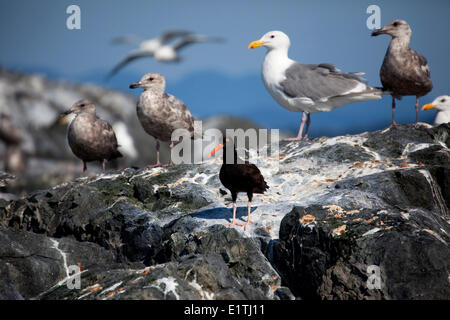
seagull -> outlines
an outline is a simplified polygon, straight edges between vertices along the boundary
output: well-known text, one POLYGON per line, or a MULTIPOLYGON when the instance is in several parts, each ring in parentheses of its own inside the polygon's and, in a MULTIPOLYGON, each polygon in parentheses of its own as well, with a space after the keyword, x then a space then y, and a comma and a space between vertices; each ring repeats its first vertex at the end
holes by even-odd
MULTIPOLYGON (((160 159, 160 141, 171 141, 170 148, 172 152, 174 144, 171 138, 173 131, 177 129, 187 129, 192 135, 194 131, 194 119, 189 110, 183 102, 172 95, 165 93, 166 80, 163 75, 156 73, 147 73, 142 77, 140 81, 131 84, 129 89, 143 88, 144 90, 140 97, 137 107, 137 112, 138 118, 144 130, 156 139, 156 164, 151 166, 147 166, 147 168, 152 168, 161 166, 160 159)), ((172 165, 171 160, 166 166, 172 165)))
POLYGON ((117 64, 109 74, 108 79, 114 75, 127 64, 137 59, 145 57, 152 57, 157 50, 175 38, 185 36, 191 33, 191 32, 183 30, 172 30, 164 32, 160 37, 144 40, 142 40, 138 37, 134 35, 130 35, 126 36, 118 37, 112 40, 112 44, 123 44, 121 43, 139 44, 139 48, 130 52, 122 61, 117 64))
POLYGON ((19 145, 22 143, 23 139, 23 134, 22 130, 13 124, 10 120, 10 116, 5 113, 2 112, 0 115, 0 140, 1 140, 8 146, 15 145, 19 145))
POLYGON ((0 140, 4 141, 5 147, 5 152, 3 158, 5 171, 15 173, 26 172, 28 165, 28 161, 27 156, 20 146, 24 139, 24 132, 10 121, 10 116, 4 113, 0 113, 0 140))
POLYGON ((302 120, 297 137, 285 139, 287 141, 297 141, 307 138, 311 120, 310 115, 317 112, 327 112, 344 105, 356 102, 381 99, 383 91, 377 88, 367 85, 365 80, 360 77, 364 73, 342 73, 332 64, 327 63, 315 64, 303 64, 290 59, 287 54, 290 46, 290 39, 286 34, 280 31, 272 31, 265 34, 260 40, 254 41, 249 44, 250 49, 262 46, 266 47, 267 51, 262 67, 262 79, 267 90, 277 103, 288 110, 296 112, 303 112, 302 120), (303 128, 306 122, 305 134, 302 138, 303 128))
POLYGON ((183 59, 177 54, 181 49, 189 45, 197 43, 214 42, 218 43, 220 42, 224 42, 224 39, 219 37, 210 37, 201 35, 189 34, 182 38, 178 43, 169 45, 164 45, 157 49, 154 54, 154 59, 161 62, 179 62, 183 59))
POLYGON ((107 161, 122 157, 122 154, 117 150, 119 146, 113 129, 109 123, 97 117, 95 104, 88 100, 84 99, 77 102, 68 110, 64 112, 61 116, 65 117, 70 114, 75 114, 76 116, 70 124, 67 135, 69 145, 72 151, 78 158, 82 160, 83 166, 83 173, 86 173, 87 169, 86 162, 96 161, 100 161, 104 172, 107 161))
POLYGON ((437 109, 438 111, 434 123, 435 126, 437 126, 444 123, 449 123, 450 121, 450 96, 448 96, 444 95, 437 98, 431 103, 427 104, 422 107, 422 110, 437 109))
POLYGON ((234 145, 230 146, 230 140, 223 135, 223 142, 216 147, 209 155, 210 157, 223 148, 223 162, 219 174, 219 178, 222 184, 231 192, 233 204, 233 220, 227 224, 228 226, 243 225, 237 221, 236 216, 237 205, 236 204, 237 196, 239 192, 246 192, 249 200, 247 205, 248 211, 247 221, 243 224, 245 231, 248 225, 256 223, 250 219, 251 207, 251 203, 254 193, 263 194, 269 187, 259 169, 257 166, 241 159, 238 159, 237 151, 234 145), (227 149, 231 149, 232 146, 234 155, 232 163, 227 163, 227 149))
POLYGON ((426 58, 418 52, 410 49, 409 45, 412 32, 410 27, 406 21, 402 20, 394 20, 382 28, 372 32, 372 36, 377 36, 383 34, 389 34, 392 38, 384 59, 380 72, 381 81, 384 89, 392 92, 392 122, 391 127, 398 125, 395 121, 395 106, 396 108, 395 98, 400 99, 404 96, 412 95, 416 95, 416 102, 415 106, 416 112, 416 123, 418 122, 419 116, 419 98, 425 95, 431 91, 433 87, 430 77, 430 69, 426 58))
POLYGON ((139 49, 130 52, 128 56, 115 66, 108 76, 110 78, 126 65, 134 60, 145 57, 152 57, 157 61, 166 63, 175 62, 179 62, 182 60, 178 53, 178 51, 190 44, 208 42, 223 42, 224 39, 217 37, 211 37, 193 34, 186 31, 174 31, 167 34, 160 39, 153 39, 142 42, 139 49), (168 42, 177 37, 181 38, 180 42, 173 44, 168 44, 168 42))

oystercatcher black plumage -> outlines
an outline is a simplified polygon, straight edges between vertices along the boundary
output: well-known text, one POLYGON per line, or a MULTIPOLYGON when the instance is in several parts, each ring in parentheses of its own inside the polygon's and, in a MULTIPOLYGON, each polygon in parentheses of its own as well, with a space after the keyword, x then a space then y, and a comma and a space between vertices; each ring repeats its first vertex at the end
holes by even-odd
POLYGON ((236 202, 238 193, 243 192, 247 193, 248 199, 248 214, 247 221, 243 224, 245 231, 249 223, 250 225, 255 223, 250 219, 251 207, 251 203, 254 193, 263 194, 269 187, 257 166, 248 162, 238 158, 237 151, 234 145, 231 145, 230 140, 224 137, 223 139, 223 143, 218 145, 210 154, 210 156, 223 148, 223 163, 220 170, 219 178, 222 184, 231 192, 233 204, 233 220, 226 225, 242 225, 236 219, 236 211, 237 207, 236 202), (227 163, 227 149, 231 149, 232 146, 234 156, 232 163, 227 163))

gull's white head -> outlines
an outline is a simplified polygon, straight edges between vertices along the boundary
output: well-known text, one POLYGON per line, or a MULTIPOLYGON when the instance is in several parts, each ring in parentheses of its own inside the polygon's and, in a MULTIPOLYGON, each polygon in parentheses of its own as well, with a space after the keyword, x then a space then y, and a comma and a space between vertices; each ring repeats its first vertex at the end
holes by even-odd
POLYGON ((437 98, 431 103, 427 104, 422 107, 422 110, 436 109, 440 111, 450 111, 450 96, 448 96, 444 95, 437 98))
POLYGON ((254 41, 249 44, 249 49, 253 49, 257 47, 263 46, 267 48, 268 50, 275 49, 285 49, 287 50, 290 46, 290 40, 288 36, 284 33, 280 31, 270 31, 264 35, 258 40, 254 41))

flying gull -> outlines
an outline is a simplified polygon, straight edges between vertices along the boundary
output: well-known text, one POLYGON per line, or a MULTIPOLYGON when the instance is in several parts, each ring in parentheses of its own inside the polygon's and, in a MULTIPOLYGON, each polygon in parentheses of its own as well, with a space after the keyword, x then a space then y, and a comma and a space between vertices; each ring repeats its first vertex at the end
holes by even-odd
POLYGON ((142 43, 139 49, 133 51, 125 58, 113 68, 108 77, 112 76, 130 62, 143 57, 152 57, 157 61, 166 63, 175 62, 179 62, 183 59, 177 53, 183 48, 191 44, 207 42, 223 42, 224 40, 218 37, 209 37, 201 35, 198 35, 183 31, 172 32, 158 41, 154 41, 154 39, 142 43), (169 44, 169 41, 177 37, 182 38, 176 43, 169 44))
POLYGON ((69 145, 72 151, 83 163, 83 174, 87 169, 86 163, 93 161, 100 161, 104 172, 107 161, 122 157, 122 155, 118 150, 118 143, 113 129, 109 123, 98 118, 96 114, 96 107, 91 101, 83 99, 77 102, 68 110, 61 115, 66 116, 70 114, 75 114, 76 116, 70 124, 67 135, 69 145))
POLYGON ((182 59, 178 53, 181 49, 189 45, 197 43, 214 42, 224 42, 224 39, 219 37, 212 37, 192 34, 188 34, 181 39, 178 43, 168 45, 164 45, 157 49, 154 54, 154 59, 161 62, 180 62, 182 59))
POLYGON ((422 110, 437 109, 438 111, 434 123, 435 126, 445 123, 449 123, 450 121, 450 96, 445 96, 445 95, 437 98, 431 103, 427 104, 422 107, 422 110))
POLYGON ((130 52, 124 59, 117 64, 109 74, 108 78, 114 75, 127 64, 137 59, 147 57, 152 57, 157 50, 171 41, 176 38, 188 35, 191 32, 182 30, 172 30, 164 32, 160 37, 149 39, 142 40, 138 37, 134 35, 130 35, 126 36, 118 37, 112 40, 112 44, 121 44, 125 43, 134 44, 138 44, 139 48, 130 52))
MULTIPOLYGON (((194 119, 189 110, 183 102, 172 95, 165 93, 166 82, 163 75, 156 73, 148 73, 143 76, 140 81, 131 84, 130 89, 143 88, 144 90, 140 97, 137 107, 137 114, 143 128, 147 133, 156 139, 156 165, 146 167, 149 168, 161 166, 160 159, 160 141, 171 141, 170 148, 172 149, 175 143, 171 140, 172 132, 177 129, 185 129, 192 133, 194 130, 194 119)), ((168 165, 171 165, 171 160, 168 165)))
POLYGON ((416 123, 418 122, 419 106, 419 97, 423 96, 432 90, 433 85, 430 79, 430 70, 426 58, 418 52, 409 48, 410 40, 412 32, 410 27, 406 21, 400 20, 394 20, 384 27, 373 32, 371 36, 377 36, 381 34, 389 34, 392 38, 384 59, 380 72, 381 81, 384 88, 392 92, 392 126, 398 125, 395 121, 395 108, 396 106, 395 99, 401 99, 402 96, 415 95, 416 99, 415 110, 416 108, 416 123))
POLYGON ((301 140, 303 128, 306 122, 305 134, 303 138, 307 138, 311 120, 310 115, 317 112, 327 112, 344 105, 356 102, 381 99, 383 92, 379 89, 367 85, 365 80, 360 77, 363 73, 342 73, 332 64, 325 63, 317 64, 302 64, 288 58, 288 50, 290 46, 290 39, 286 34, 280 31, 272 31, 265 34, 260 40, 254 41, 249 44, 250 49, 262 46, 266 47, 267 51, 262 67, 262 76, 265 87, 278 104, 289 110, 296 112, 303 112, 302 120, 297 137, 285 139, 289 141, 301 140))

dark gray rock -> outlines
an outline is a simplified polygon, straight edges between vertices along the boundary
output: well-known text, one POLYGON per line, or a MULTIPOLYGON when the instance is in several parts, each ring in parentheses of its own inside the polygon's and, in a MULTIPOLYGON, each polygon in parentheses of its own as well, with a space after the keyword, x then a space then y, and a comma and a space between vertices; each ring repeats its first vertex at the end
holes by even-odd
POLYGON ((400 157, 408 143, 414 142, 415 144, 428 143, 432 144, 440 141, 444 143, 448 143, 448 135, 449 125, 445 124, 437 128, 427 128, 422 126, 408 125, 397 126, 386 130, 367 133, 367 139, 363 146, 368 147, 387 157, 400 157))
POLYGON ((280 241, 274 245, 274 255, 275 267, 282 277, 284 285, 288 285, 294 294, 305 299, 448 299, 450 292, 448 273, 450 266, 450 251, 448 247, 450 228, 448 222, 423 210, 413 210, 408 213, 393 209, 378 211, 370 209, 364 209, 352 214, 337 218, 327 209, 317 206, 310 207, 297 207, 283 219, 280 229, 280 241), (379 266, 381 273, 381 289, 370 289, 367 284, 369 274, 367 268, 371 265, 379 266), (315 223, 302 225, 298 219, 307 214, 312 215, 316 218, 315 223), (347 226, 344 234, 337 234, 332 231, 343 225, 347 226))
POLYGON ((427 165, 448 165, 450 162, 450 154, 446 148, 442 146, 438 145, 433 145, 433 146, 413 152, 409 156, 409 158, 418 163, 421 163, 427 165))
MULTIPOLYGON (((69 290, 65 287, 58 287, 42 296, 43 299, 126 299, 140 300, 144 299, 159 300, 187 300, 216 299, 223 300, 242 299, 263 300, 268 298, 261 291, 235 278, 220 255, 216 254, 206 254, 186 257, 179 262, 172 262, 145 269, 114 270, 111 272, 87 273, 82 276, 82 286, 80 290, 69 290)), ((289 296, 289 290, 285 293, 289 296)))
POLYGON ((345 143, 337 143, 331 146, 327 146, 311 151, 305 152, 302 156, 307 158, 312 157, 318 157, 327 160, 327 162, 339 162, 337 163, 347 162, 368 161, 374 158, 373 156, 365 151, 364 149, 359 146, 353 146, 349 144, 345 143))
POLYGON ((181 211, 191 210, 208 205, 207 193, 203 190, 195 192, 196 185, 185 188, 186 192, 181 193, 175 188, 162 190, 156 186, 172 179, 177 179, 182 171, 178 167, 177 171, 155 177, 150 183, 139 176, 131 176, 135 171, 129 170, 116 175, 111 179, 81 179, 77 183, 49 190, 36 192, 25 199, 17 201, 11 204, 11 209, 0 217, 3 225, 32 231, 38 233, 44 233, 53 237, 60 237, 71 236, 80 241, 88 241, 96 243, 109 250, 113 251, 118 261, 141 261, 150 254, 161 244, 162 232, 162 226, 173 216, 177 217, 181 211), (173 209, 173 204, 184 204, 173 209))
MULTIPOLYGON (((13 242, 4 237, 3 242, 15 243, 13 253, 21 245, 39 253, 30 257, 20 256, 13 268, 2 273, 2 295, 13 298, 76 299, 444 299, 450 298, 448 288, 450 216, 450 174, 448 140, 450 128, 445 125, 435 128, 407 126, 359 135, 314 139, 297 143, 280 143, 280 159, 260 157, 255 160, 271 187, 265 195, 254 197, 251 215, 256 224, 246 230, 222 226, 231 219, 230 196, 221 192, 218 176, 220 162, 210 161, 197 165, 185 165, 147 170, 129 169, 78 179, 52 188, 34 192, 13 201, 0 200, 0 224, 5 232, 20 233, 13 242), (61 252, 53 248, 55 237, 68 262, 87 266, 81 276, 82 289, 72 290, 58 283, 64 275, 61 252), (367 287, 368 274, 367 267, 371 265, 379 266, 381 271, 381 289, 374 290, 367 287), (306 214, 314 216, 315 222, 302 225, 298 220, 306 214), (28 289, 29 273, 43 274, 28 289), (34 239, 29 246, 25 235, 34 239)), ((247 215, 246 196, 238 198, 237 218, 244 221, 247 215)))
POLYGON ((42 235, 20 230, 15 230, 10 228, 0 227, 0 299, 29 299, 37 296, 55 285, 66 277, 66 268, 71 265, 80 265, 82 269, 109 268, 114 268, 114 261, 111 253, 92 243, 81 243, 68 238, 62 239, 51 239, 42 235), (63 254, 66 254, 66 260, 64 260, 63 254))
POLYGON ((259 243, 252 239, 243 237, 235 229, 227 228, 223 226, 215 225, 196 233, 174 232, 168 233, 168 237, 163 243, 163 254, 158 257, 160 263, 165 261, 177 260, 189 255, 194 255, 216 254, 220 255, 229 268, 233 275, 241 282, 246 282, 260 289, 267 295, 271 294, 271 287, 279 284, 280 279, 260 249, 259 243))

